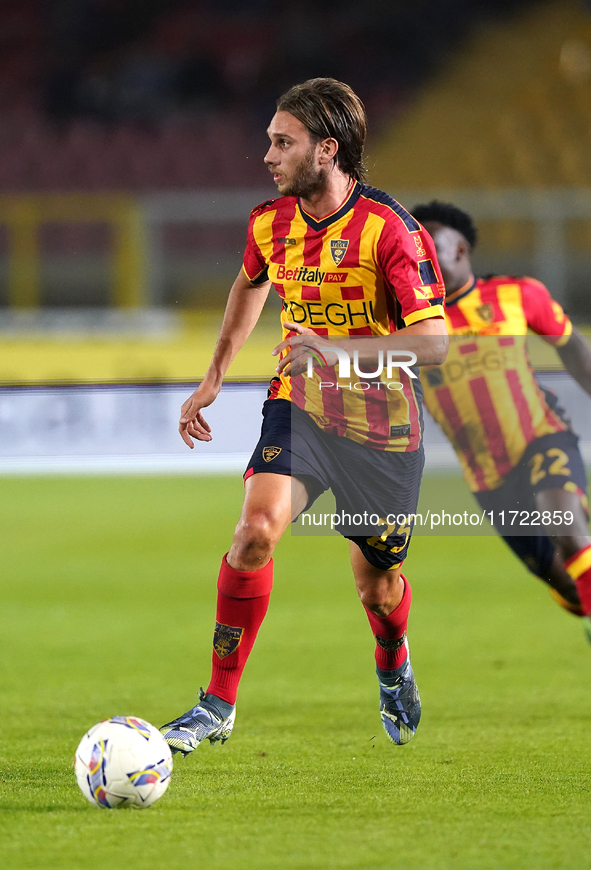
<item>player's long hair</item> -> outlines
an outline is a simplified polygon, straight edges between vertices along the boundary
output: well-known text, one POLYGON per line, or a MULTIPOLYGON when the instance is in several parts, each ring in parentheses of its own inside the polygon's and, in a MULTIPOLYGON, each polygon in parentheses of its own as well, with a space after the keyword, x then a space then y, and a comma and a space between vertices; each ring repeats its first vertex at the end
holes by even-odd
POLYGON ((315 78, 294 86, 281 96, 277 102, 277 111, 288 112, 298 119, 309 131, 313 141, 318 142, 328 138, 334 138, 339 145, 335 160, 340 170, 351 178, 360 181, 365 180, 366 170, 363 164, 363 149, 367 131, 367 120, 364 106, 360 99, 348 85, 331 78, 315 78))

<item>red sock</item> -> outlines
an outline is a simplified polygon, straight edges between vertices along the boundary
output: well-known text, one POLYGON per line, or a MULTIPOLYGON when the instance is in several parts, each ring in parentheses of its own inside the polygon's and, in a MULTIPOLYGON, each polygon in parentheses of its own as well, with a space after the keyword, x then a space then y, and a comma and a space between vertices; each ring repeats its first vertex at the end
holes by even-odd
POLYGON ((403 596, 399 604, 388 617, 380 617, 365 607, 372 630, 376 639, 376 650, 375 655, 377 666, 383 670, 392 670, 401 666, 405 661, 407 654, 405 641, 407 624, 412 595, 410 586, 405 577, 401 575, 405 585, 403 596))
POLYGON ((218 579, 218 596, 212 658, 212 678, 206 692, 216 696, 231 704, 235 704, 238 685, 261 624, 267 612, 273 580, 273 559, 262 569, 250 572, 236 570, 229 565, 224 555, 218 579))
POLYGON ((591 544, 580 550, 573 556, 564 563, 567 571, 576 584, 583 612, 586 615, 591 613, 591 544))

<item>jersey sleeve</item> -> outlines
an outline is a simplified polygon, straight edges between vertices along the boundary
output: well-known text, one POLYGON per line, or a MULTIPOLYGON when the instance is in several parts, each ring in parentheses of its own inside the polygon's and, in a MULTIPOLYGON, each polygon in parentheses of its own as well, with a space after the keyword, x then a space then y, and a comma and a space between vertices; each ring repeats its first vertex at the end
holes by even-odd
POLYGON ((385 223, 378 242, 377 251, 378 265, 393 295, 399 304, 405 327, 426 318, 444 315, 445 290, 433 243, 430 237, 421 226, 417 232, 409 232, 401 221, 401 228, 394 222, 397 218, 385 223))
POLYGON ((527 278, 520 281, 523 308, 529 328, 549 343, 557 347, 563 346, 569 339, 572 333, 572 323, 558 302, 553 299, 545 286, 540 282, 531 278, 527 278))
POLYGON ((261 249, 256 239, 255 225, 257 218, 260 214, 264 206, 257 206, 251 213, 248 226, 246 246, 243 258, 243 271, 250 282, 254 284, 259 284, 266 280, 267 276, 267 269, 268 265, 261 249))

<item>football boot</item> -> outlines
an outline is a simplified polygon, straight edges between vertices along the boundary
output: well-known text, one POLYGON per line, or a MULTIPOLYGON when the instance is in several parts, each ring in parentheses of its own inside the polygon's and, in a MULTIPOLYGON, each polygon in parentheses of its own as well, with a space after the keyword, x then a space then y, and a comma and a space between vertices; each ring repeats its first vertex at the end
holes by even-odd
POLYGON ((173 753, 181 752, 184 757, 196 749, 201 742, 207 739, 213 744, 217 742, 225 743, 232 733, 235 717, 235 707, 226 717, 217 709, 214 696, 207 696, 201 688, 199 703, 190 710, 174 720, 162 726, 159 730, 170 747, 173 753))
POLYGON ((397 670, 387 672, 389 677, 385 677, 386 672, 378 670, 378 678, 380 689, 380 713, 383 726, 389 739, 394 743, 400 745, 408 743, 413 737, 419 724, 421 713, 421 703, 409 657, 404 662, 397 670))

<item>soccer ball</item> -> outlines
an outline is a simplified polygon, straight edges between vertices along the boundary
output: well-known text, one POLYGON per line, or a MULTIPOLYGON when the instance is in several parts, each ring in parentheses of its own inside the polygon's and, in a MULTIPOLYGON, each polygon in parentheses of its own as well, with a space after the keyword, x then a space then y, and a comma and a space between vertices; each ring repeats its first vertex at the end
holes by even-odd
POLYGON ((129 807, 144 808, 149 806, 161 797, 168 787, 172 772, 172 757, 170 748, 158 730, 145 720, 134 717, 117 716, 98 723, 84 735, 76 751, 74 767, 78 784, 85 797, 95 806, 104 808, 129 807))

